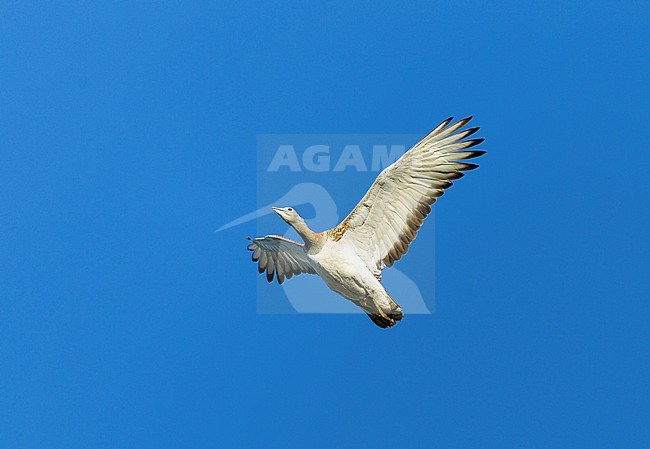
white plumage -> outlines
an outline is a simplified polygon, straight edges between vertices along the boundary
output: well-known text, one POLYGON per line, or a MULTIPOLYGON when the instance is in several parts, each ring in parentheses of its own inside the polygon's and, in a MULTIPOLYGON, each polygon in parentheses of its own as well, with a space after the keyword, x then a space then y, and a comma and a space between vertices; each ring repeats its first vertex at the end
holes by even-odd
POLYGON ((279 283, 301 273, 318 274, 330 289, 361 307, 379 327, 389 327, 402 318, 401 308, 391 298, 381 284, 381 271, 402 257, 431 209, 431 204, 457 179, 463 176, 463 171, 474 169, 478 166, 464 161, 483 155, 484 151, 469 149, 481 143, 483 139, 465 139, 476 132, 478 128, 461 129, 470 121, 469 117, 450 125, 452 117, 442 122, 394 163, 382 171, 368 191, 349 215, 336 227, 320 233, 313 232, 293 208, 272 208, 302 237, 303 244, 275 235, 252 239, 248 249, 252 251, 260 273, 266 272, 267 279, 270 283, 275 276, 279 283))

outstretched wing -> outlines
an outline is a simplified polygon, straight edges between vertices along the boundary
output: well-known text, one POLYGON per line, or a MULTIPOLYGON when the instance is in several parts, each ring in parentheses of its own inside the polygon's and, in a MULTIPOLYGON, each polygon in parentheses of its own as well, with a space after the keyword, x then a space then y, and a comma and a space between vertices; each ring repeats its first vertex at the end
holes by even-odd
POLYGON ((258 270, 260 274, 266 271, 266 275, 268 282, 272 282, 275 275, 279 284, 283 283, 285 279, 289 279, 295 275, 302 273, 316 274, 316 273, 304 250, 304 245, 289 239, 275 235, 269 235, 262 238, 247 239, 252 242, 248 245, 247 249, 253 252, 252 259, 254 262, 258 262, 258 270))
POLYGON ((431 211, 430 205, 457 179, 464 175, 463 171, 478 168, 475 164, 461 162, 482 155, 485 151, 467 150, 481 143, 484 139, 463 140, 478 131, 478 127, 459 131, 473 117, 467 117, 450 126, 451 118, 442 122, 394 163, 381 172, 367 193, 344 221, 330 231, 330 237, 350 244, 378 278, 384 266, 390 266, 407 252, 409 244, 415 237, 425 218, 431 211))

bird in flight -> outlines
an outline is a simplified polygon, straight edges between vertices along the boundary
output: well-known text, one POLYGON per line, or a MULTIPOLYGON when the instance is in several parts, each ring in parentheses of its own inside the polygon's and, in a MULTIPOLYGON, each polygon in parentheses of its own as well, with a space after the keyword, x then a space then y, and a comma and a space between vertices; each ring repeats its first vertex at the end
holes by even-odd
POLYGON ((248 250, 252 251, 252 261, 257 262, 259 274, 265 272, 268 283, 276 279, 279 283, 301 273, 318 274, 330 289, 352 302, 363 310, 377 326, 384 328, 391 327, 404 316, 401 309, 381 285, 381 270, 391 266, 405 254, 434 203, 455 180, 462 177, 465 171, 476 169, 478 165, 465 162, 486 153, 472 148, 482 143, 485 139, 466 139, 477 131, 478 127, 461 130, 473 117, 468 117, 450 125, 453 118, 444 120, 396 161, 381 172, 365 195, 345 219, 334 228, 318 233, 309 228, 302 217, 292 207, 272 207, 274 211, 298 233, 304 244, 275 234, 249 240, 248 250))

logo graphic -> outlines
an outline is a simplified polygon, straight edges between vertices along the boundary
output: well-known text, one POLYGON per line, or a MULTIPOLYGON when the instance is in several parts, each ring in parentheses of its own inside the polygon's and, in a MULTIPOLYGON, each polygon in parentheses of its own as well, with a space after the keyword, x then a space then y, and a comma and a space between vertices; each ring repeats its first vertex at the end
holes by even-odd
MULTIPOLYGON (((336 226, 363 196, 378 174, 402 155, 419 136, 413 135, 260 135, 257 141, 257 209, 221 226, 217 233, 256 220, 259 234, 254 237, 270 234, 282 235, 302 243, 301 237, 272 211, 271 207, 292 207, 298 210, 312 230, 319 232, 336 226)), ((328 289, 319 276, 302 274, 279 285, 275 282, 270 286, 263 275, 258 277, 257 313, 364 313, 361 309, 328 289)), ((396 267, 383 269, 382 283, 400 304, 405 314, 430 314, 433 309, 433 297, 425 300, 416 283, 396 267)), ((427 282, 427 295, 433 296, 433 274, 427 282)), ((433 270, 432 263, 427 263, 427 270, 433 270)), ((252 262, 248 269, 257 271, 252 262)), ((426 232, 432 233, 430 224, 426 232)), ((242 240, 242 251, 246 247, 242 240)))

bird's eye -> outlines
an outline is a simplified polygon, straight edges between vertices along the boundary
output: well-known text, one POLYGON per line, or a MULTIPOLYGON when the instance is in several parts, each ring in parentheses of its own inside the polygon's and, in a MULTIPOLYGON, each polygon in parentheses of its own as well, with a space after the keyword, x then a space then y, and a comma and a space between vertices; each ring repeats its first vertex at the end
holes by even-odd
POLYGON ((291 212, 294 210, 291 208, 286 209, 291 212))

